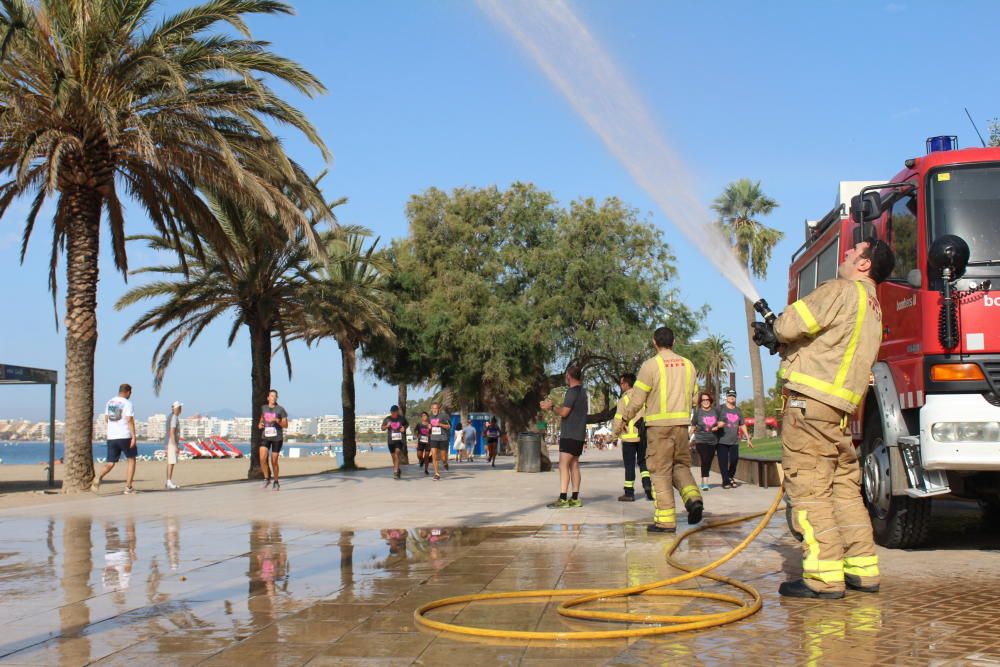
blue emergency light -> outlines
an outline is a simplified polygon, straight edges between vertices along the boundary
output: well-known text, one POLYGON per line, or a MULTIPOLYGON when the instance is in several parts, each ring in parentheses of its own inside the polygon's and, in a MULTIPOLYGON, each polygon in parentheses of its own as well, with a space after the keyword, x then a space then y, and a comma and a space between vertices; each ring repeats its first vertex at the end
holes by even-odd
POLYGON ((958 147, 958 137, 954 135, 944 135, 927 138, 926 142, 926 153, 956 150, 958 147))

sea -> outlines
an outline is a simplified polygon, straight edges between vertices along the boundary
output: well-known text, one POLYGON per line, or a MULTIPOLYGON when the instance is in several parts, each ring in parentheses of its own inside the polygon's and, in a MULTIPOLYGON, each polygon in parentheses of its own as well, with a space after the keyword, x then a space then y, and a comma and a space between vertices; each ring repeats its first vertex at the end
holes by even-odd
MULTIPOLYGON (((30 441, 0 441, 0 465, 30 465, 47 464, 49 453, 49 443, 30 441)), ((291 448, 299 448, 302 457, 335 455, 338 465, 343 462, 341 441, 321 443, 298 443, 286 442, 282 453, 287 457, 291 448)), ((157 450, 166 449, 161 442, 146 443, 138 442, 138 456, 152 458, 157 450)), ((358 454, 371 451, 378 452, 388 452, 385 444, 371 446, 367 443, 358 443, 358 454)), ((93 453, 95 460, 103 460, 106 456, 106 443, 96 441, 93 446, 93 453)), ((63 456, 63 442, 55 442, 55 457, 57 461, 63 456)), ((250 452, 250 443, 235 443, 231 443, 246 455, 250 452)), ((191 459, 195 462, 206 459, 191 459)))

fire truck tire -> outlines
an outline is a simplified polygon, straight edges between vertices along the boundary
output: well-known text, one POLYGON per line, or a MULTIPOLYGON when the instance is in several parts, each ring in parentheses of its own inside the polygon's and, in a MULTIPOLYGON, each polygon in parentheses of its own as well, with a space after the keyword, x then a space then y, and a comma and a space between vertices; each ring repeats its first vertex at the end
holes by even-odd
POLYGON ((911 548, 919 546, 926 542, 929 532, 932 500, 891 495, 891 459, 883 439, 883 427, 878 416, 870 413, 865 418, 865 431, 861 449, 862 495, 871 517, 875 543, 888 548, 911 548))

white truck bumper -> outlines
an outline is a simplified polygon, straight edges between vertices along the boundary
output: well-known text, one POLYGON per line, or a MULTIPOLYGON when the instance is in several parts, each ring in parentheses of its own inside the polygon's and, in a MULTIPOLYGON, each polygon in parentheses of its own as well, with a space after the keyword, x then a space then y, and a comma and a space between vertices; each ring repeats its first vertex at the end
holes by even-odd
POLYGON ((925 404, 920 410, 920 442, 923 467, 927 470, 1000 470, 1000 441, 977 441, 939 442, 932 436, 932 425, 941 422, 1000 422, 1000 408, 989 403, 982 395, 978 394, 927 394, 925 404))

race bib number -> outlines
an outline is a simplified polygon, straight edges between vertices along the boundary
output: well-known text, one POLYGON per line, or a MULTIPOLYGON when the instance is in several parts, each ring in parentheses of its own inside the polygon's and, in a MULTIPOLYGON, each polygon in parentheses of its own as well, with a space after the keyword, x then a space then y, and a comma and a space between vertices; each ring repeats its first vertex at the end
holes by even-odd
POLYGON ((265 438, 276 438, 278 435, 277 428, 273 426, 266 426, 263 433, 265 438))
POLYGON ((441 435, 442 433, 442 428, 438 426, 434 426, 431 430, 431 434, 434 435, 441 435))
POLYGON ((419 442, 422 443, 427 443, 429 440, 428 436, 424 435, 422 435, 421 437, 420 435, 419 442))
POLYGON ((400 432, 392 432, 391 435, 391 440, 396 441, 401 441, 402 439, 402 435, 404 435, 400 432))

